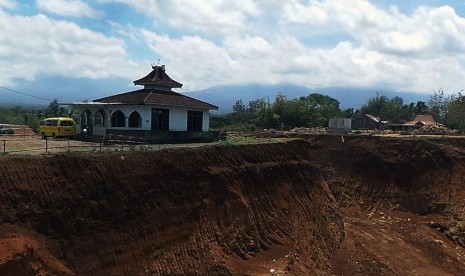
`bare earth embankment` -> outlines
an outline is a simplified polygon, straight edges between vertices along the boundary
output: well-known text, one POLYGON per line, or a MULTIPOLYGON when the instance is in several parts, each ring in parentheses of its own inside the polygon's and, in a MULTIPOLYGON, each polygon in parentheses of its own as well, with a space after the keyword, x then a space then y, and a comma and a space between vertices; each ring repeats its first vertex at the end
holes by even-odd
POLYGON ((240 146, 222 146, 138 152, 116 152, 35 156, 3 156, 0 161, 0 275, 9 275, 130 275, 358 275, 465 275, 465 222, 464 161, 465 143, 461 140, 408 140, 360 136, 346 137, 343 142, 340 136, 314 135, 298 141, 240 146))

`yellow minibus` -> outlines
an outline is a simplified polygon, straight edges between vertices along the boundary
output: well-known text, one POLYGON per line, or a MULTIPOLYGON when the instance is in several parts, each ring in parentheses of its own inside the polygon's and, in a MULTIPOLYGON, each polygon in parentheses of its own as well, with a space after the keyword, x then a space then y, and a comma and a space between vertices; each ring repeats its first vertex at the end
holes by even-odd
POLYGON ((51 137, 55 138, 60 137, 74 137, 76 134, 76 128, 74 120, 72 118, 62 117, 56 117, 54 118, 48 118, 40 122, 40 127, 39 127, 42 138, 51 137))

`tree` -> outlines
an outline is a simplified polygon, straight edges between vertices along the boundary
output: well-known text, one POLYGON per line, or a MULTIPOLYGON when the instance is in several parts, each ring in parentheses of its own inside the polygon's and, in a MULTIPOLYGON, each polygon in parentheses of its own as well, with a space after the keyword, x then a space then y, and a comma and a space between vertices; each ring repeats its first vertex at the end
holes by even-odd
POLYGON ((247 111, 245 106, 243 103, 242 99, 238 99, 233 106, 233 112, 232 116, 234 124, 235 123, 243 123, 246 119, 247 111))
POLYGON ((384 118, 386 115, 388 109, 389 100, 386 96, 382 95, 380 97, 378 93, 377 93, 376 97, 369 99, 367 103, 361 106, 360 111, 361 114, 370 114, 377 117, 384 118))
POLYGON ((45 112, 44 111, 46 117, 57 117, 66 116, 68 115, 65 108, 61 107, 60 106, 60 105, 57 98, 55 98, 49 103, 48 107, 45 112))
POLYGON ((354 110, 354 108, 349 108, 345 109, 341 111, 342 117, 349 118, 355 118, 357 114, 358 110, 354 110))
POLYGON ((396 96, 386 102, 386 105, 383 114, 383 118, 386 118, 386 120, 393 121, 398 121, 403 119, 407 119, 404 117, 408 116, 408 106, 403 104, 403 99, 400 97, 396 96))
MULTIPOLYGON (((441 119, 440 122, 453 129, 465 130, 465 122, 464 118, 465 110, 465 97, 461 91, 455 94, 451 94, 447 96, 442 95, 441 101, 434 109, 439 115, 441 119)), ((432 101, 438 98, 437 92, 431 96, 432 101)), ((445 92, 441 91, 443 95, 443 93, 445 92)))
POLYGON ((444 123, 449 127, 454 129, 465 130, 465 120, 464 116, 465 112, 465 96, 464 96, 459 93, 458 92, 458 96, 448 98, 451 100, 448 105, 448 109, 446 114, 444 123))
POLYGON ((273 120, 272 114, 271 111, 271 107, 268 101, 263 98, 258 99, 251 101, 249 101, 248 113, 250 117, 250 122, 257 127, 264 128, 268 128, 272 126, 273 124, 272 120, 273 120))
POLYGON ((50 102, 46 111, 47 118, 48 117, 57 117, 59 114, 60 108, 57 97, 50 102))
POLYGON ((24 124, 29 126, 33 129, 38 129, 39 123, 41 118, 38 116, 39 112, 32 110, 23 108, 19 106, 14 107, 3 107, 5 108, 0 107, 0 123, 13 124, 24 124))
POLYGON ((280 92, 275 96, 275 100, 271 106, 271 111, 274 124, 280 128, 283 124, 284 126, 283 117, 287 108, 288 101, 285 95, 281 92, 280 92))
POLYGON ((289 100, 282 94, 278 94, 276 97, 272 107, 273 116, 278 127, 281 123, 290 128, 299 127, 306 127, 327 126, 329 118, 334 117, 342 116, 339 106, 339 101, 328 96, 317 93, 312 93, 307 96, 289 100))
POLYGON ((417 115, 426 114, 430 113, 429 112, 429 108, 427 104, 426 106, 426 103, 422 101, 418 101, 415 106, 414 110, 417 115))
POLYGON ((421 114, 425 114, 425 107, 427 111, 427 105, 423 102, 417 102, 417 106, 413 103, 408 104, 404 104, 403 99, 397 96, 390 99, 386 96, 377 94, 377 96, 368 100, 368 102, 362 106, 360 110, 360 114, 370 114, 380 118, 385 121, 395 122, 406 121, 412 120, 416 115, 421 114))
POLYGON ((430 98, 429 102, 430 112, 438 122, 444 122, 445 116, 447 111, 446 110, 446 104, 447 106, 446 100, 443 89, 439 89, 438 91, 434 91, 430 98))
POLYGON ((327 126, 328 122, 331 117, 338 117, 342 115, 339 105, 340 105, 339 101, 329 96, 317 93, 313 93, 303 98, 305 103, 307 116, 307 125, 311 127, 322 126, 327 126))

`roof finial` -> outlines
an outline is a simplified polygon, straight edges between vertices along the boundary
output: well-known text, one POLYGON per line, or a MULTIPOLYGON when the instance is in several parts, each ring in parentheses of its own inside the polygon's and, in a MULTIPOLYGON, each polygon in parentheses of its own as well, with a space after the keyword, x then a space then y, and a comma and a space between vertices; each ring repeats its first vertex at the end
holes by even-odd
POLYGON ((154 68, 159 67, 160 61, 160 59, 158 59, 158 61, 156 65, 155 64, 154 62, 151 63, 152 69, 156 69, 154 68))

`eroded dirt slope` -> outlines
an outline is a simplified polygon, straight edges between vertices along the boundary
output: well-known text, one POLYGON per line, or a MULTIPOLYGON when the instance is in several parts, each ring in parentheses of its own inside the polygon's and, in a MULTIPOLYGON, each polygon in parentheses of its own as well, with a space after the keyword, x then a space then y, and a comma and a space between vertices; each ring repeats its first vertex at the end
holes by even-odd
POLYGON ((460 140, 444 140, 438 141, 389 139, 373 137, 346 137, 322 135, 305 137, 305 141, 231 147, 219 146, 207 148, 167 150, 155 152, 111 153, 89 155, 58 155, 27 157, 1 157, 0 162, 0 243, 5 250, 0 250, 0 275, 35 275, 39 273, 58 275, 162 275, 177 274, 218 275, 265 275, 269 274, 310 275, 465 275, 464 172, 463 146, 460 140))
MULTIPOLYGON (((252 271, 286 270, 296 274, 324 271, 328 271, 330 257, 343 239, 343 222, 337 205, 320 173, 308 159, 310 149, 305 142, 286 144, 262 145, 242 147, 216 147, 205 149, 94 155, 57 155, 38 157, 10 157, 0 159, 0 200, 2 209, 1 224, 13 224, 38 233, 58 243, 48 248, 68 268, 78 275, 193 274, 240 274, 252 271)), ((12 262, 11 258, 2 262, 12 262)), ((19 254, 25 258, 28 254, 19 254)))
POLYGON ((314 153, 319 156, 321 163, 321 170, 331 189, 343 213, 346 237, 333 258, 333 274, 341 275, 465 275, 465 260, 464 241, 465 236, 464 217, 465 210, 464 151, 462 139, 443 139, 435 140, 413 139, 396 139, 373 137, 344 137, 344 143, 340 136, 327 137, 315 136, 308 139, 315 147, 314 153))

